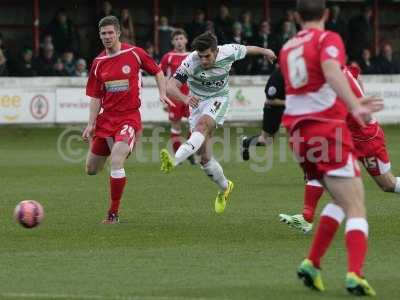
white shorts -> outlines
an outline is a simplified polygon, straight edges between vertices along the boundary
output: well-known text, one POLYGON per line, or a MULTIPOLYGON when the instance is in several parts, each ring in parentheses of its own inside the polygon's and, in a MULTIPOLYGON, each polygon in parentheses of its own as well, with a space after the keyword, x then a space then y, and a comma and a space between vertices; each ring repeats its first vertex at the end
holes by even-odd
POLYGON ((229 96, 224 96, 220 97, 210 98, 199 102, 199 106, 196 108, 191 108, 190 111, 189 122, 191 130, 195 128, 201 116, 207 115, 214 119, 217 127, 222 126, 225 120, 226 116, 229 106, 229 96))

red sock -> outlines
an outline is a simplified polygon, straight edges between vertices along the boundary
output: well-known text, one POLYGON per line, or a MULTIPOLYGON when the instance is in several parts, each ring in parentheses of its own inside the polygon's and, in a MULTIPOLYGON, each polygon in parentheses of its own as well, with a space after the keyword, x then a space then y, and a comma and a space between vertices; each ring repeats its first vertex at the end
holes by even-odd
MULTIPOLYGON (((348 255, 348 272, 355 272, 358 276, 362 276, 362 268, 366 255, 368 246, 368 242, 366 233, 360 228, 355 228, 348 230, 348 224, 346 224, 346 234, 345 238, 348 255)), ((353 219, 349 219, 347 223, 352 220, 356 220, 357 219, 365 221, 365 224, 367 224, 365 219, 359 218, 355 218, 353 219)))
POLYGON ((322 215, 320 218, 320 220, 317 231, 314 237, 313 241, 308 257, 313 263, 315 267, 320 268, 320 261, 323 256, 326 252, 332 241, 340 225, 338 221, 330 216, 322 215))
POLYGON ((304 199, 303 216, 306 221, 310 223, 313 223, 315 212, 315 210, 320 199, 325 189, 321 186, 317 186, 306 184, 305 186, 304 195, 304 199))
POLYGON ((118 178, 116 178, 110 177, 110 185, 111 203, 109 211, 109 213, 118 213, 120 203, 126 182, 126 177, 118 178))
POLYGON ((176 152, 181 145, 181 138, 180 134, 174 133, 171 132, 170 137, 172 145, 174 152, 175 154, 176 152))

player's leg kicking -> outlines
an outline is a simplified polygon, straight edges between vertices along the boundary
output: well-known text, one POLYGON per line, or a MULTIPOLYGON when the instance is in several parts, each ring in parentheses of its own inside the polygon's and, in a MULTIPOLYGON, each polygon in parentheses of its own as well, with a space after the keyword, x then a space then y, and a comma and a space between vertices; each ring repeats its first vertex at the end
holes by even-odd
POLYGON ((200 157, 201 161, 200 160, 201 167, 207 176, 219 187, 219 191, 216 198, 215 203, 215 213, 223 213, 226 207, 229 196, 233 189, 234 185, 232 181, 228 180, 225 176, 222 168, 220 164, 213 158, 212 153, 212 134, 209 134, 197 153, 200 157))
MULTIPOLYGON (((171 125, 171 132, 170 136, 172 147, 175 154, 177 150, 178 150, 182 143, 182 135, 181 137, 182 131, 182 124, 181 120, 172 120, 170 121, 171 125)), ((188 159, 191 165, 195 165, 196 161, 194 155, 192 155, 188 157, 188 159)), ((187 137, 190 138, 190 135, 187 137)))
POLYGON ((222 125, 228 108, 228 100, 225 96, 220 98, 204 100, 197 108, 193 109, 189 120, 192 129, 192 133, 189 139, 179 147, 175 154, 174 160, 171 158, 169 153, 166 149, 162 149, 160 153, 161 166, 161 170, 166 173, 171 172, 173 168, 181 163, 190 156, 197 152, 201 157, 201 165, 204 172, 220 187, 220 192, 218 193, 215 205, 215 212, 222 213, 225 209, 227 200, 233 188, 233 183, 225 178, 222 167, 212 156, 212 134, 217 125, 222 125))

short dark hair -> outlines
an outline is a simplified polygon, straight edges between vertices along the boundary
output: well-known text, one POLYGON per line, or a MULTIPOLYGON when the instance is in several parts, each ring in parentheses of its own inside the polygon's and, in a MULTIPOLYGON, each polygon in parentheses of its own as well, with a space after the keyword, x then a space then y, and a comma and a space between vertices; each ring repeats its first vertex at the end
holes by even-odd
POLYGON ((218 41, 216 36, 210 32, 209 31, 202 34, 201 34, 194 39, 191 45, 194 50, 199 51, 204 51, 208 49, 210 49, 214 51, 217 49, 218 41))
POLYGON ((99 22, 98 26, 99 30, 103 27, 111 25, 113 25, 116 30, 116 31, 120 31, 120 23, 117 17, 110 15, 109 16, 103 17, 99 22))
POLYGON ((177 36, 180 35, 184 35, 187 39, 187 34, 185 30, 180 28, 178 28, 174 30, 171 34, 171 39, 172 39, 177 36))
POLYGON ((297 0, 297 10, 301 18, 304 22, 321 20, 324 14, 326 7, 326 0, 297 0))

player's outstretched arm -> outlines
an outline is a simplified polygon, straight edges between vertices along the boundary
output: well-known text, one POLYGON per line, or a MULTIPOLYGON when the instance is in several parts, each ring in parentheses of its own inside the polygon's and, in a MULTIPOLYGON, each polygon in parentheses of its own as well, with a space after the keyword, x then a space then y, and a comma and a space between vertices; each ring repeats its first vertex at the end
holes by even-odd
POLYGON ((166 80, 162 70, 156 74, 155 75, 155 79, 158 87, 160 100, 162 103, 175 107, 175 104, 167 97, 166 86, 166 80))
POLYGON ((256 46, 246 46, 247 54, 248 55, 262 55, 266 57, 271 63, 277 58, 275 54, 272 50, 256 46))
POLYGON ((90 102, 89 113, 89 118, 87 126, 83 132, 82 137, 85 141, 87 141, 92 137, 95 126, 95 122, 98 115, 100 111, 101 106, 101 102, 100 99, 95 98, 91 98, 90 102))
POLYGON ((363 125, 371 119, 371 113, 381 110, 383 107, 383 100, 376 97, 364 97, 362 101, 358 101, 340 67, 340 65, 337 61, 332 59, 329 59, 322 62, 322 68, 325 78, 327 82, 333 89, 336 93, 348 106, 349 110, 358 121, 363 125))

